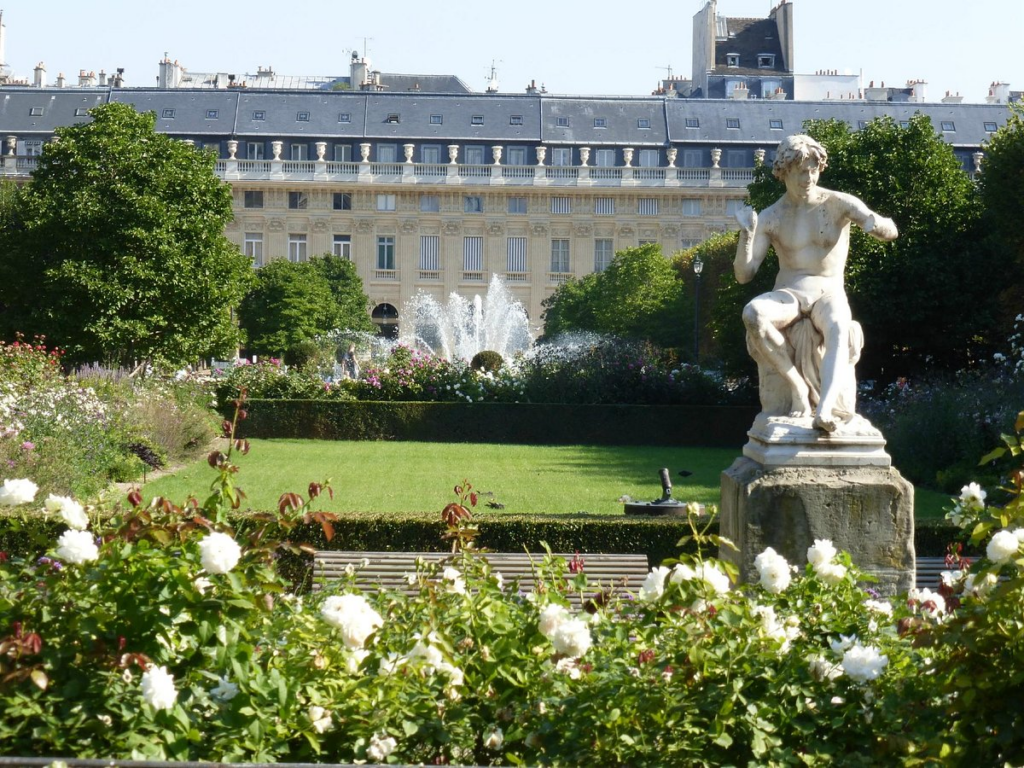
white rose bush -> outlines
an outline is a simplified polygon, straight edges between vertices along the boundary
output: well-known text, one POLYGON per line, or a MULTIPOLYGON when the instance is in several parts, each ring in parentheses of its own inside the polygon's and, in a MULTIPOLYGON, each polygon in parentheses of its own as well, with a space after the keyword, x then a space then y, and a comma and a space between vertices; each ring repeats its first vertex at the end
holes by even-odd
MULTIPOLYGON (((306 498, 286 493, 275 513, 239 517, 233 453, 249 448, 226 428, 228 447, 209 456, 218 476, 209 500, 181 505, 132 493, 125 508, 100 510, 66 497, 45 502, 62 529, 36 552, 0 552, 0 754, 161 760, 570 766, 587 765, 929 765, 976 759, 980 765, 1021 763, 1024 734, 1017 703, 1024 673, 1022 623, 1020 473, 1011 477, 1002 507, 971 490, 976 550, 1003 532, 990 552, 935 591, 888 597, 870 591, 872 582, 829 540, 808 541, 804 565, 768 548, 757 558, 753 583, 738 583, 734 566, 707 555, 729 542, 710 534, 705 518, 691 517, 693 553, 654 567, 638 593, 588 579, 584 557, 573 565, 550 555, 538 560, 532 589, 501 577, 472 545, 471 494, 464 480, 437 529, 453 550, 443 563, 421 563, 404 593, 362 588, 357 565, 337 581, 311 590, 307 578, 285 579, 310 530, 329 542, 335 517, 311 509, 329 483, 311 484, 306 498)), ((40 504, 18 483, 24 509, 40 504)))

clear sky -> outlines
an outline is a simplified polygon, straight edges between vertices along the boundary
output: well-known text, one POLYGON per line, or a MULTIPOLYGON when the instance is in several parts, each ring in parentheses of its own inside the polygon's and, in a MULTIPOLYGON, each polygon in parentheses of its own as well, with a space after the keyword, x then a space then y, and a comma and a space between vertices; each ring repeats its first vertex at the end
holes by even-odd
MULTIPOLYGON (((243 3, 119 0, 30 0, 9 0, 3 7, 7 63, 15 75, 31 78, 35 63, 45 61, 48 85, 62 72, 75 83, 80 69, 109 72, 124 66, 127 85, 147 87, 156 83, 157 65, 165 52, 191 71, 244 74, 266 64, 282 75, 347 75, 351 51, 366 49, 374 68, 393 73, 459 75, 475 92, 485 90, 492 60, 497 67, 501 91, 521 92, 532 79, 554 93, 649 95, 670 65, 675 76, 691 75, 692 18, 706 0, 650 0, 640 3, 593 0, 587 3, 528 0, 509 2, 393 0, 378 3, 318 0, 247 0, 243 3)), ((1013 90, 1024 90, 1024 0, 855 0, 794 0, 796 72, 808 74, 824 68, 863 74, 864 79, 902 87, 909 78, 926 80, 928 99, 937 101, 947 90, 964 96, 965 102, 982 102, 993 79, 1008 82, 1013 90)), ((772 5, 768 0, 719 0, 718 14, 735 17, 766 17, 772 5)))

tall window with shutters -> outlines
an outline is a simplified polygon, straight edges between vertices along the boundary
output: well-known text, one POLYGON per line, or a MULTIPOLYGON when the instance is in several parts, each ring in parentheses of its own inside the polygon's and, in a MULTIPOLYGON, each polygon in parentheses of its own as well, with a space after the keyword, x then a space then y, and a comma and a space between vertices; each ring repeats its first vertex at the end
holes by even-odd
POLYGON ((527 237, 509 237, 507 243, 507 256, 506 271, 510 273, 525 273, 527 270, 527 237))

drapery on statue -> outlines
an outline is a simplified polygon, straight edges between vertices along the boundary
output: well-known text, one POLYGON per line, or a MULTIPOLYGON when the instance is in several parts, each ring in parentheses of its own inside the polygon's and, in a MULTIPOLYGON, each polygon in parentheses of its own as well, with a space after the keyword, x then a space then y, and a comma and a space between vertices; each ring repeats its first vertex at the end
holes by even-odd
POLYGON ((899 235, 893 221, 872 211, 855 196, 818 187, 818 177, 827 164, 827 152, 815 139, 805 135, 792 135, 780 142, 773 165, 773 174, 786 184, 786 194, 760 214, 746 206, 735 215, 741 228, 734 266, 737 281, 743 284, 751 281, 772 245, 778 257, 780 269, 773 290, 754 298, 743 310, 749 352, 758 364, 762 410, 765 415, 804 418, 813 416, 813 427, 831 433, 854 418, 856 389, 854 368, 864 341, 860 326, 852 318, 844 287, 844 270, 849 248, 850 222, 855 223, 878 240, 891 241, 899 235))

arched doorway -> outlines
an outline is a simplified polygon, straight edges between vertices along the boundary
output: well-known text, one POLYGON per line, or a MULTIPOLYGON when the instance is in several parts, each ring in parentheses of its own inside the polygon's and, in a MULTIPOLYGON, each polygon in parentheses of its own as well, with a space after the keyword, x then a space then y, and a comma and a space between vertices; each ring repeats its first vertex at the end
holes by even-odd
POLYGON ((378 331, 378 335, 390 339, 395 339, 398 337, 399 327, 398 321, 399 315, 397 308, 388 303, 380 303, 373 308, 371 315, 372 321, 377 325, 378 331))

